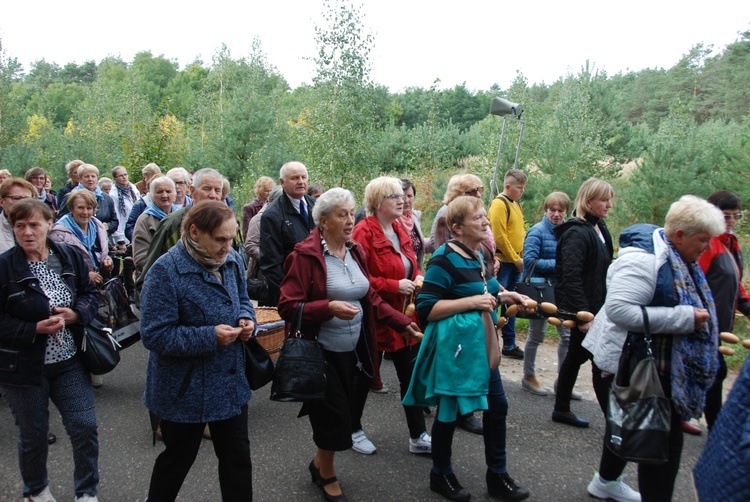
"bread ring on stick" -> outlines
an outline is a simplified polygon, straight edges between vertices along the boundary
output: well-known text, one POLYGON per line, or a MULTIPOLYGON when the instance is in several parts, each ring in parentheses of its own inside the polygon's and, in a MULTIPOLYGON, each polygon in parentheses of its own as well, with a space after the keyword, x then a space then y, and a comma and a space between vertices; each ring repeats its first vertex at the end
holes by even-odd
POLYGON ((563 321, 562 322, 563 327, 570 328, 572 328, 576 326, 578 324, 574 321, 569 319, 567 319, 563 321))
POLYGON ((720 335, 720 339, 725 342, 728 343, 735 344, 740 342, 740 340, 737 336, 730 332, 721 332, 720 335))
POLYGON ((736 353, 735 352, 732 348, 724 346, 719 346, 719 352, 724 355, 728 356, 732 356, 736 353))
POLYGON ((750 339, 747 339, 742 341, 742 346, 747 349, 750 349, 750 339))
POLYGON ((594 315, 590 312, 586 311, 581 311, 577 312, 576 317, 580 320, 584 322, 590 322, 594 319, 594 315))
POLYGON ((559 326, 563 323, 562 322, 559 318, 555 317, 549 317, 547 319, 550 324, 554 326, 559 326))
POLYGON ((539 306, 542 311, 548 314, 554 314, 558 311, 557 306, 549 302, 542 302, 539 306))
POLYGON ((517 305, 513 305, 509 306, 506 310, 505 315, 506 318, 512 317, 516 315, 519 309, 517 305))

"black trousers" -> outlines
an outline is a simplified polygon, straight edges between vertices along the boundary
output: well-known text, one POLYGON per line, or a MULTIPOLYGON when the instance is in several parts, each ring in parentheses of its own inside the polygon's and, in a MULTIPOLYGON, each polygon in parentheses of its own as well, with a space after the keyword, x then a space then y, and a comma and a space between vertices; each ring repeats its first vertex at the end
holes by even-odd
MULTIPOLYGON (((409 386, 417 354, 418 354, 420 345, 415 345, 404 347, 397 351, 391 353, 393 362, 399 381, 400 391, 400 395, 403 401, 409 386)), ((416 406, 403 406, 409 431, 410 438, 414 439, 419 438, 422 433, 426 431, 426 428, 423 408, 416 406)))
POLYGON ((706 396, 706 402, 704 412, 708 428, 711 429, 722 407, 723 391, 723 382, 727 376, 727 367, 723 355, 717 351, 719 359, 719 367, 713 384, 709 389, 706 396))
MULTIPOLYGON (((225 420, 208 423, 216 456, 219 462, 219 477, 222 500, 252 502, 252 470, 248 432, 248 408, 246 404, 239 415, 225 420)), ((150 483, 148 497, 148 502, 171 502, 175 500, 186 477, 197 455, 202 439, 205 423, 178 423, 162 419, 160 424, 163 439, 166 449, 156 458, 150 483)))

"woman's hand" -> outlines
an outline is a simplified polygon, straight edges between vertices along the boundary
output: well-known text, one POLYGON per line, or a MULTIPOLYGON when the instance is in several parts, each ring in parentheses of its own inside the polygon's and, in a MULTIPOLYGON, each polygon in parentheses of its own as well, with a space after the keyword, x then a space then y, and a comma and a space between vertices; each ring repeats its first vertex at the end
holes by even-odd
POLYGON ((405 295, 409 295, 415 290, 415 286, 414 282, 408 279, 401 279, 399 282, 399 286, 398 290, 399 294, 405 295))
POLYGON ((696 329, 701 327, 707 322, 709 318, 709 314, 708 310, 704 309, 694 308, 695 324, 696 329))
POLYGON ((63 319, 64 323, 69 325, 77 323, 80 321, 80 314, 74 310, 66 307, 55 307, 52 312, 63 319))
POLYGON ((90 279, 98 286, 102 285, 103 283, 103 278, 98 272, 92 271, 90 272, 89 273, 90 279))
POLYGON ((65 320, 60 316, 54 316, 47 319, 38 322, 36 326, 36 334, 42 334, 47 335, 54 334, 65 326, 65 320))
POLYGON ((500 300, 503 304, 510 305, 515 304, 519 306, 520 310, 524 310, 526 305, 526 301, 531 300, 528 296, 512 291, 506 290, 504 289, 500 294, 500 300))
POLYGON ((478 295, 471 297, 471 301, 474 306, 474 310, 493 312, 497 307, 497 300, 495 296, 488 293, 484 294, 478 295))
POLYGON ((243 328, 237 327, 232 327, 228 325, 224 324, 220 324, 215 327, 216 336, 219 346, 226 346, 234 342, 238 337, 242 331, 243 328))
POLYGON ((408 325, 407 325, 401 333, 401 335, 407 338, 412 338, 421 339, 421 333, 419 327, 416 323, 412 322, 408 325))
POLYGON ((500 260, 495 255, 493 264, 494 276, 498 275, 502 267, 502 264, 500 260))
POLYGON ((255 326, 252 320, 247 318, 243 318, 239 320, 238 325, 241 329, 239 337, 245 343, 252 335, 255 329, 255 326))
POLYGON ((329 302, 328 307, 330 313, 334 316, 344 320, 350 320, 354 318, 360 311, 357 307, 345 301, 334 300, 329 302))
POLYGON ((580 324, 577 326, 579 331, 584 334, 588 332, 592 325, 592 322, 585 322, 587 323, 580 324))

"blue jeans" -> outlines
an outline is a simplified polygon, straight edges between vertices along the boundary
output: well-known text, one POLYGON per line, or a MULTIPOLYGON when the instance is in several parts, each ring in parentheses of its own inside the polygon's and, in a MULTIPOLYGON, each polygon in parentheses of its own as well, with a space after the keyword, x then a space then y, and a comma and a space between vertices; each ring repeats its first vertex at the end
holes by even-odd
MULTIPOLYGON (((520 275, 518 270, 514 263, 502 262, 502 266, 500 271, 498 274, 497 279, 504 288, 510 291, 515 291, 520 275)), ((509 318, 507 324, 502 328, 503 348, 511 349, 516 345, 515 316, 509 318)), ((505 308, 504 306, 501 312, 504 312, 505 308)))
POLYGON ((96 496, 99 478, 98 469, 99 444, 95 412, 94 394, 89 375, 77 356, 68 360, 44 366, 42 384, 38 387, 20 387, 0 386, 3 396, 8 403, 18 428, 18 441, 19 463, 24 486, 24 497, 40 493, 48 484, 47 470, 49 419, 49 399, 53 402, 61 414, 64 426, 73 446, 75 496, 80 497, 85 494, 96 496))
MULTIPOLYGON (((488 398, 488 409, 483 412, 485 455, 488 470, 497 474, 507 473, 506 458, 506 421, 508 409, 508 403, 505 395, 499 369, 495 369, 490 375, 488 398)), ((442 422, 435 419, 432 429, 432 457, 433 463, 432 470, 438 474, 447 474, 453 471, 451 459, 452 453, 452 440, 457 422, 442 422)))

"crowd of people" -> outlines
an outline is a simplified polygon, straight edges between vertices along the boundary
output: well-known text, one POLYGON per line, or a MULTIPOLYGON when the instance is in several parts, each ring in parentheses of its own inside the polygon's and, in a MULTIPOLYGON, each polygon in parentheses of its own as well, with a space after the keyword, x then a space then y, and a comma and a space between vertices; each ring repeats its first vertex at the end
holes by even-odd
POLYGON ((500 369, 501 356, 523 360, 522 389, 535 396, 555 395, 551 421, 583 429, 590 424, 570 408, 582 395, 574 390, 581 365, 591 361, 593 389, 604 416, 626 334, 645 331, 643 312, 647 312, 660 381, 671 406, 668 462, 638 467, 638 491, 622 481, 626 462, 603 443, 599 465, 586 489, 592 497, 622 501, 671 501, 685 433, 703 432, 689 421, 705 414, 709 429, 721 422, 722 384, 728 370, 719 349, 719 332, 732 331, 736 310, 750 317, 750 297, 742 286, 743 259, 734 228, 742 214, 739 196, 720 190, 705 200, 688 195, 671 204, 663 227, 642 222, 621 231, 618 249, 605 223, 615 195, 611 184, 593 177, 582 183, 573 202, 565 192, 551 192, 544 200, 542 220, 528 228, 520 203, 529 179, 523 171, 513 168, 504 175, 502 192, 485 206, 482 179, 468 172, 451 177, 428 236, 422 229, 422 213, 414 206, 417 187, 411 180, 382 175, 366 184, 361 207, 349 190, 309 182, 306 165, 292 161, 281 166, 278 183, 265 175, 255 182, 253 200, 235 211, 228 180, 213 168, 190 171, 178 166, 163 173, 155 163, 143 166, 139 183, 130 183, 128 168, 116 165, 105 178, 97 167, 76 159, 64 166, 69 181, 55 192, 45 169, 32 167, 22 178, 0 169, 0 379, 0 390, 17 423, 19 464, 25 500, 53 502, 46 467, 49 446, 56 438, 49 430, 49 400, 59 410, 73 450, 75 501, 97 501, 98 444, 94 388, 103 385, 102 376, 90 374, 78 356, 83 333, 97 312, 98 291, 108 279, 120 278, 140 319, 142 345, 150 351, 142 398, 164 447, 154 463, 147 501, 175 501, 206 436, 214 442, 222 500, 252 500, 252 467, 247 423, 251 390, 245 375, 244 343, 254 335, 257 322, 253 304, 275 307, 287 324, 300 315, 303 336, 318 341, 326 362, 325 399, 303 403, 299 416, 309 418, 315 450, 306 469, 325 501, 346 501, 334 455, 349 449, 368 456, 378 450, 362 424, 369 393, 388 391, 379 373, 385 357, 393 362, 405 415, 404 445, 411 454, 431 456, 428 488, 452 501, 468 501, 472 495, 459 482, 451 459, 455 427, 484 436, 487 492, 493 497, 516 502, 531 495, 510 476, 506 449, 508 405, 500 369), (525 349, 517 342, 514 310, 532 311, 530 298, 514 290, 520 281, 550 287, 560 312, 590 312, 594 319, 558 326, 558 377, 548 390, 536 376, 535 359, 547 331, 548 318, 530 313, 525 349), (424 416, 436 413, 430 428, 424 416))

